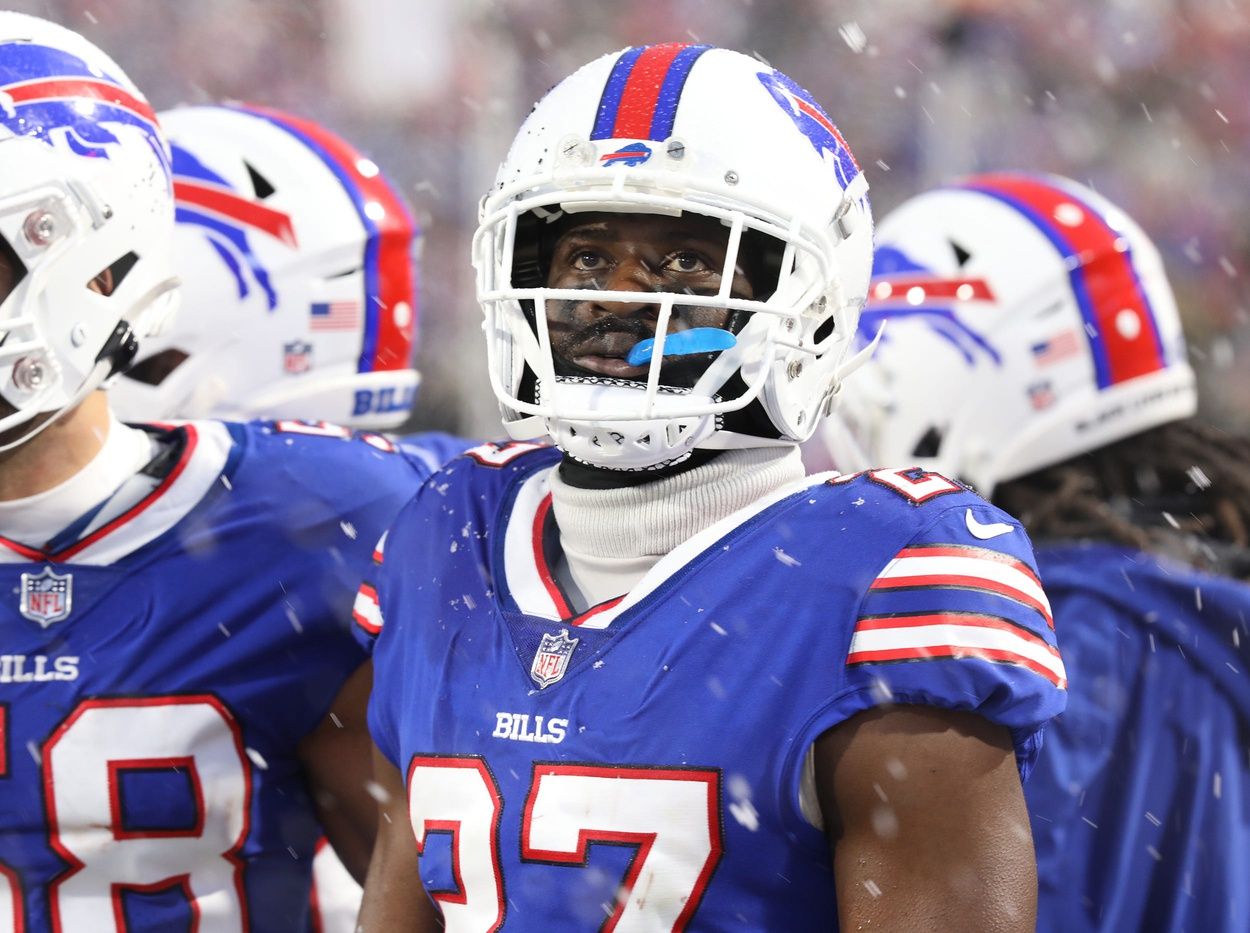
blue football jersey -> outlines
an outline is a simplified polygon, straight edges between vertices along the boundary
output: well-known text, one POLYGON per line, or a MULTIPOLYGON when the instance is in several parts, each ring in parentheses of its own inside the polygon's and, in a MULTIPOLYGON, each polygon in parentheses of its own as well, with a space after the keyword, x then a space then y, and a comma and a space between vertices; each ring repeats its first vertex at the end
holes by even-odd
POLYGON ((442 432, 430 431, 396 437, 392 439, 410 456, 423 462, 432 472, 470 448, 480 443, 442 432))
POLYGON ((1250 585, 1198 572, 1139 552, 1107 545, 1039 548, 1041 575, 1052 602, 1072 686, 1068 708, 1048 729, 1046 749, 1025 789, 1039 858, 1039 929, 1049 931, 1247 931, 1250 923, 1250 768, 1246 758, 1250 729, 1250 585))
POLYGON ((140 502, 105 523, 89 516, 46 546, 0 538, 0 632, 0 930, 112 930, 291 931, 307 929, 311 862, 319 830, 295 747, 322 720, 342 683, 366 658, 350 635, 350 606, 376 539, 429 471, 374 434, 354 437, 335 427, 285 422, 272 426, 196 422, 146 429, 160 440, 163 454, 145 468, 155 485, 140 502))
POLYGON ((477 448, 431 477, 388 532, 373 577, 357 597, 357 613, 379 630, 369 724, 380 750, 405 774, 423 881, 452 931, 502 929, 673 929, 828 930, 837 923, 830 846, 803 786, 805 762, 818 735, 863 710, 893 701, 976 711, 1010 729, 1022 771, 1032 766, 1044 722, 1062 708, 1065 677, 1027 537, 1014 521, 965 489, 936 475, 903 470, 805 479, 712 526, 664 557, 630 593, 577 613, 551 573, 560 547, 547 484, 559 452, 512 444, 477 448))

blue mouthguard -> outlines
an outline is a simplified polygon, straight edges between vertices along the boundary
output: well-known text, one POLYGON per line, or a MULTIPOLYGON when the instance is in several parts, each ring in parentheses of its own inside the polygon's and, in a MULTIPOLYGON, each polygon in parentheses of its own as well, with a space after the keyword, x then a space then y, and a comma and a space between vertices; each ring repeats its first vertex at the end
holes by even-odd
MULTIPOLYGON (((673 333, 668 335, 664 344, 664 357, 723 351, 735 347, 736 339, 732 333, 719 328, 701 327, 673 333)), ((648 364, 652 360, 655 338, 648 338, 638 342, 627 354, 626 361, 630 366, 640 366, 648 364)))

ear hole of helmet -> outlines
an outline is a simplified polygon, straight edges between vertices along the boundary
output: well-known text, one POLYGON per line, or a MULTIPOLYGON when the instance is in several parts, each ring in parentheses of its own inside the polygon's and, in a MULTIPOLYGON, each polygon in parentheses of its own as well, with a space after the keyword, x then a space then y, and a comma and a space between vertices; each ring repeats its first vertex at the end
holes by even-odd
POLYGON ((169 349, 153 355, 135 364, 124 373, 125 377, 152 386, 157 386, 164 382, 189 356, 187 352, 177 349, 169 349))
POLYGON ((111 295, 121 284, 124 279, 133 269, 137 263, 139 258, 135 252, 131 251, 120 257, 107 267, 91 278, 86 287, 107 297, 111 295))
POLYGON ((937 457, 940 451, 943 439, 942 431, 935 425, 931 425, 917 442, 912 451, 912 456, 920 458, 932 458, 937 457))

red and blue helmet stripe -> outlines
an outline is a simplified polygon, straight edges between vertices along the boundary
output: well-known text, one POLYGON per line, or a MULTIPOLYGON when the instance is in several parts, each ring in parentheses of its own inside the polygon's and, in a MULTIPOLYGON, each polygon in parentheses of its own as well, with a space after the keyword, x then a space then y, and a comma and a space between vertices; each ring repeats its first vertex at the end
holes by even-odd
POLYGON ((365 324, 358 372, 407 369, 411 364, 411 351, 417 320, 415 269, 411 253, 416 224, 403 201, 380 172, 362 172, 363 156, 343 140, 317 124, 281 112, 253 105, 236 105, 232 108, 262 118, 291 134, 320 156, 342 185, 351 200, 366 231, 367 240, 363 264, 365 324), (407 304, 412 312, 405 324, 397 322, 391 310, 401 302, 407 304))
POLYGON ((594 140, 620 138, 666 140, 671 136, 681 95, 693 65, 711 46, 686 43, 670 43, 628 49, 620 54, 613 66, 601 96, 590 138, 594 140))
POLYGON ((79 155, 108 159, 107 146, 119 141, 102 123, 111 122, 137 127, 145 133, 147 141, 168 176, 169 158, 159 132, 157 117, 147 101, 127 88, 117 79, 91 66, 76 56, 63 50, 26 42, 0 43, 0 92, 7 96, 6 107, 0 109, 0 123, 16 135, 32 135, 54 144, 62 143, 79 155), (81 107, 84 99, 96 105, 89 109, 81 107))
POLYGON ((1103 213, 1069 191, 1054 186, 1039 178, 1009 175, 984 175, 959 186, 994 198, 1010 206, 1033 223, 1059 253, 1068 267, 1071 287, 1085 324, 1083 331, 1088 342, 1099 388, 1105 388, 1166 368, 1167 360, 1154 311, 1135 267, 1133 256, 1124 233, 1111 227, 1103 213), (1117 317, 1125 310, 1135 313, 1141 325, 1139 334, 1126 334, 1117 325, 1117 317), (1064 204, 1076 204, 1083 216, 1073 216, 1070 222, 1060 222, 1064 204))

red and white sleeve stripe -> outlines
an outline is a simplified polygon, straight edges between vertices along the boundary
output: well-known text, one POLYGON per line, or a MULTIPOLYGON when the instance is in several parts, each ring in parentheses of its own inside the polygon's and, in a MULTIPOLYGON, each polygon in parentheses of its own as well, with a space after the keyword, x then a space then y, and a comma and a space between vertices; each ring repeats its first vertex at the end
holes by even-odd
POLYGON ((985 591, 1009 598, 1041 614, 1049 628, 1054 629, 1053 616, 1049 602, 1036 575, 1028 565, 1013 556, 991 549, 961 545, 930 545, 905 548, 887 565, 870 587, 874 591, 910 588, 949 587, 985 591))
POLYGON ((861 618, 856 625, 847 659, 848 667, 860 664, 970 658, 1021 666, 1042 676, 1061 689, 1067 689, 1066 672, 1058 651, 1041 638, 1007 619, 979 612, 943 612, 868 616, 861 618))
POLYGON ((354 602, 352 616, 354 622, 371 635, 378 635, 383 625, 383 621, 376 590, 372 585, 364 582, 359 589, 354 602))

